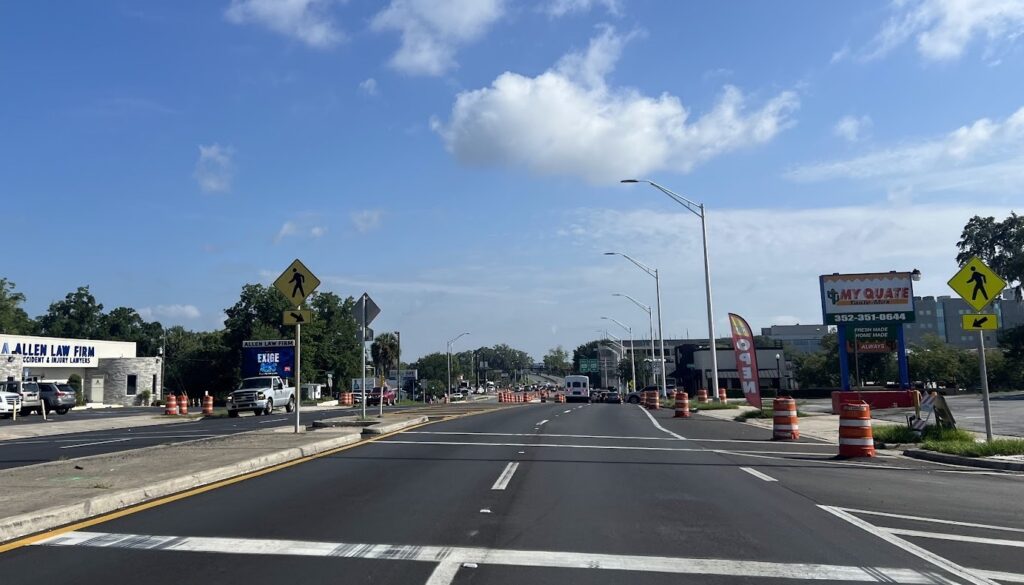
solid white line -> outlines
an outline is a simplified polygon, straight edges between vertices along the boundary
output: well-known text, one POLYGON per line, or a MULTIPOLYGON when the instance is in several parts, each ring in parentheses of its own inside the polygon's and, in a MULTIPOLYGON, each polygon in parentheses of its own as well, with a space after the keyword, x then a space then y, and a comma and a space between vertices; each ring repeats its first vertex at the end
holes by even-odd
POLYGON ((975 585, 1000 585, 995 582, 947 559, 892 534, 852 515, 838 508, 824 505, 819 505, 818 507, 880 538, 901 549, 922 559, 975 585))
POLYGON ((444 561, 439 563, 431 574, 425 585, 448 585, 452 583, 461 565, 456 562, 444 561))
POLYGON ((637 405, 641 410, 650 420, 655 427, 660 430, 678 439, 682 440, 686 440, 686 438, 666 429, 660 425, 648 411, 648 410, 641 406, 637 405))
POLYGON ((547 419, 545 419, 536 424, 538 427, 545 424, 546 423, 550 421, 547 419))
POLYGON ((748 467, 740 467, 739 469, 748 473, 764 481, 769 482, 776 482, 777 480, 755 469, 748 467))
POLYGON ((998 571, 992 571, 980 569, 969 569, 972 571, 987 578, 996 580, 1001 582, 1024 583, 1024 574, 1020 573, 1014 573, 998 571))
POLYGON ((1006 546, 1024 548, 1024 541, 1003 539, 995 539, 962 535, 942 533, 936 533, 906 529, 892 528, 882 528, 890 533, 905 536, 969 542, 1001 546, 1006 546))
POLYGON ((117 439, 80 444, 70 445, 60 447, 60 449, 66 449, 97 445, 104 444, 119 442, 128 441, 132 439, 128 438, 123 438, 121 439, 117 439))
POLYGON ((1023 529, 976 523, 964 522, 947 520, 916 516, 875 511, 847 508, 840 508, 850 513, 871 515, 895 518, 916 521, 937 523, 994 530, 1017 532, 1024 533, 1023 529))
MULTIPOLYGON (((933 585, 938 582, 934 573, 926 573, 914 569, 738 560, 625 555, 543 550, 506 550, 465 547, 352 543, 207 537, 189 537, 81 532, 70 532, 41 541, 33 546, 80 546, 105 548, 245 555, 357 558, 438 563, 491 565, 624 571, 754 578, 761 577, 790 579, 800 581, 812 580, 870 582, 892 582, 933 585)), ((450 569, 434 571, 445 573, 450 569)))
POLYGON ((492 486, 491 490, 505 490, 518 467, 519 463, 510 461, 492 486))

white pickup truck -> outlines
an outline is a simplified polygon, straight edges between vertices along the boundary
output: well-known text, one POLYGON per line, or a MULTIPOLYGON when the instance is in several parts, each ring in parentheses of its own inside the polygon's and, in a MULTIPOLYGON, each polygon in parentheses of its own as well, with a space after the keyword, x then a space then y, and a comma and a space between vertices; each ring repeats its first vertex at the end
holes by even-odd
POLYGON ((274 408, 285 408, 286 412, 292 412, 295 406, 296 396, 295 389, 279 376, 262 376, 243 379, 238 389, 229 394, 226 401, 229 417, 237 417, 240 411, 251 411, 256 415, 264 414, 268 415, 272 413, 274 408))

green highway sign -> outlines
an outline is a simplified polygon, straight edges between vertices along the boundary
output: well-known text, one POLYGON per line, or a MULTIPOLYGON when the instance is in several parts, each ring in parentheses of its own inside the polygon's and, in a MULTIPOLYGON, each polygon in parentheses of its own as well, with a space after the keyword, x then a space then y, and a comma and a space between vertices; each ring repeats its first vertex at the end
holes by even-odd
POLYGON ((599 370, 599 362, 598 358, 580 358, 580 373, 597 373, 599 370))

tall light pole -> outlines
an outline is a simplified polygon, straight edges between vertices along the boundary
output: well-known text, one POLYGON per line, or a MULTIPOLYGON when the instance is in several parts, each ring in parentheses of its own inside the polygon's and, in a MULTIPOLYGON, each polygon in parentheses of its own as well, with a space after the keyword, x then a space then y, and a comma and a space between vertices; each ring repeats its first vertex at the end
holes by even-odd
POLYGON ((612 293, 612 296, 624 297, 631 301, 636 305, 647 313, 649 318, 650 338, 650 351, 651 355, 650 360, 651 367, 649 373, 649 380, 653 385, 655 380, 654 375, 654 364, 656 360, 655 351, 655 342, 653 324, 653 311, 651 306, 641 303, 629 295, 621 293, 612 293))
MULTIPOLYGON (((604 330, 604 332, 607 339, 614 342, 618 347, 618 355, 622 357, 625 353, 625 349, 621 339, 609 333, 607 329, 604 330)), ((618 375, 617 366, 616 368, 616 379, 621 381, 621 377, 618 375)), ((613 348, 612 348, 614 353, 614 346, 613 348)))
POLYGON ((634 390, 635 390, 636 386, 635 355, 632 328, 623 324, 617 320, 613 318, 602 316, 601 319, 612 321, 627 331, 630 337, 630 354, 631 374, 631 378, 634 390))
POLYGON ((446 395, 446 403, 450 403, 451 377, 451 355, 454 342, 463 336, 468 335, 470 332, 464 332, 447 342, 447 383, 445 397, 446 395))
POLYGON ((650 276, 655 279, 656 287, 656 297, 659 339, 660 349, 660 366, 658 369, 661 374, 661 395, 667 396, 667 378, 662 317, 660 289, 660 277, 658 269, 652 268, 640 262, 634 258, 626 254, 618 252, 606 252, 605 255, 616 255, 624 257, 650 276))
POLYGON ((701 219, 706 295, 709 342, 709 347, 711 356, 712 376, 713 382, 712 395, 719 399, 718 393, 719 383, 717 361, 717 350, 714 323, 710 268, 707 239, 706 216, 706 210, 703 203, 699 204, 679 195, 664 187, 650 180, 624 179, 621 183, 646 183, 657 189, 701 219))

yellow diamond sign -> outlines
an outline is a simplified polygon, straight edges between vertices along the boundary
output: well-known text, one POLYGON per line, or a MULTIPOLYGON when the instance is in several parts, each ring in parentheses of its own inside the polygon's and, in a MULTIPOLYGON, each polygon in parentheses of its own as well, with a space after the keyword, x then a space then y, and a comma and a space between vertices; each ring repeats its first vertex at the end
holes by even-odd
POLYGON ((320 285, 320 280, 297 258, 274 282, 274 286, 296 307, 302 304, 309 295, 320 285))
POLYGON ((977 257, 972 257, 948 283, 950 287, 970 305, 975 311, 979 311, 998 297, 1006 285, 1005 281, 1001 278, 977 257))

